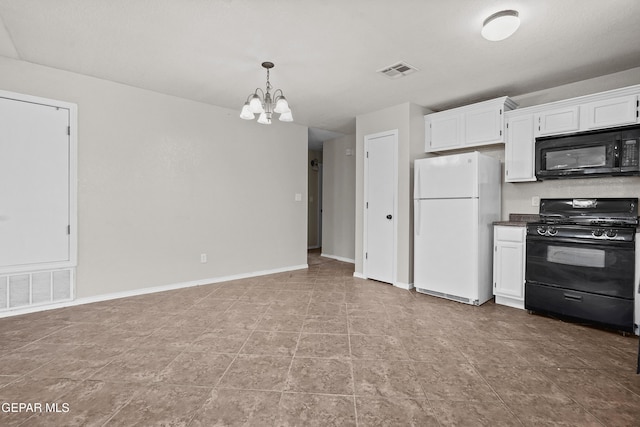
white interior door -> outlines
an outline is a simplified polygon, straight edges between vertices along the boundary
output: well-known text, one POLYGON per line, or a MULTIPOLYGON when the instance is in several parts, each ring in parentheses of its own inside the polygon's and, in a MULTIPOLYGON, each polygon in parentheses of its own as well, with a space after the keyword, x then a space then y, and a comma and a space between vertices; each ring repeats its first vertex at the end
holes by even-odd
POLYGON ((365 227, 365 242, 364 271, 365 277, 393 284, 395 282, 396 232, 396 194, 397 182, 396 171, 397 131, 365 136, 365 227))
POLYGON ((70 239, 69 235, 70 217, 70 138, 68 132, 70 124, 69 109, 18 100, 0 98, 0 115, 2 122, 0 129, 0 269, 35 264, 63 262, 70 260, 70 239))

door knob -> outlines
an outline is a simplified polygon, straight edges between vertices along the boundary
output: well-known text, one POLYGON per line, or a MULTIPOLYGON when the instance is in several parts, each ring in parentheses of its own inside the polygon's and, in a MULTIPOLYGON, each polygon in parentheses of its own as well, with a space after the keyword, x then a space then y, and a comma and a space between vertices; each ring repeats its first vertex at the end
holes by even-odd
POLYGON ((392 219, 392 215, 390 214, 385 217, 390 220, 392 219))

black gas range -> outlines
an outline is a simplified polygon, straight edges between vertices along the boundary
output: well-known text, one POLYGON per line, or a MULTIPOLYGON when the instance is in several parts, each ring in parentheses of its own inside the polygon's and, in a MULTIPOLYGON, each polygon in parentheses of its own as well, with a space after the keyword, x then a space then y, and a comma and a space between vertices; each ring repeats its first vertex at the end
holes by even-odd
POLYGON ((553 315, 592 324, 596 324, 632 333, 634 318, 634 298, 637 291, 634 281, 636 264, 635 243, 638 224, 638 198, 593 198, 589 199, 542 199, 540 206, 540 222, 527 224, 525 302, 525 308, 530 311, 553 315))

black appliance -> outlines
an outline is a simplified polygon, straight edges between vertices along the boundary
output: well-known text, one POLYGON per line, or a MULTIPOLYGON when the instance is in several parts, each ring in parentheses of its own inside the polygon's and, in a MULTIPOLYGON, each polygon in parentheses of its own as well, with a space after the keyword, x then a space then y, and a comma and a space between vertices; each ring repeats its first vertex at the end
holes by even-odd
POLYGON ((606 176, 640 175, 640 126, 627 127, 563 135, 536 138, 535 147, 535 164, 536 176, 538 180, 569 178, 580 178, 606 176))
POLYGON ((542 199, 540 205, 540 222, 527 224, 525 290, 525 308, 530 311, 544 313, 604 326, 633 333, 635 284, 635 236, 638 223, 638 198, 600 198, 595 199, 542 199))

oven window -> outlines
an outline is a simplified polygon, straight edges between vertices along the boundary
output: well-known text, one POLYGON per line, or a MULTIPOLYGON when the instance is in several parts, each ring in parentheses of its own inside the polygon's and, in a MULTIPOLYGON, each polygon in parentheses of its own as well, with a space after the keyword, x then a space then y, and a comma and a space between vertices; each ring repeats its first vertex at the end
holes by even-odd
POLYGON ((607 164, 606 145, 599 145, 595 146, 579 148, 574 148, 566 150, 561 150, 547 151, 545 154, 546 170, 560 170, 590 167, 596 167, 613 166, 607 164))
POLYGON ((605 268, 605 251, 600 249, 579 248, 560 246, 549 246, 547 252, 547 261, 552 263, 576 266, 586 267, 605 268))

